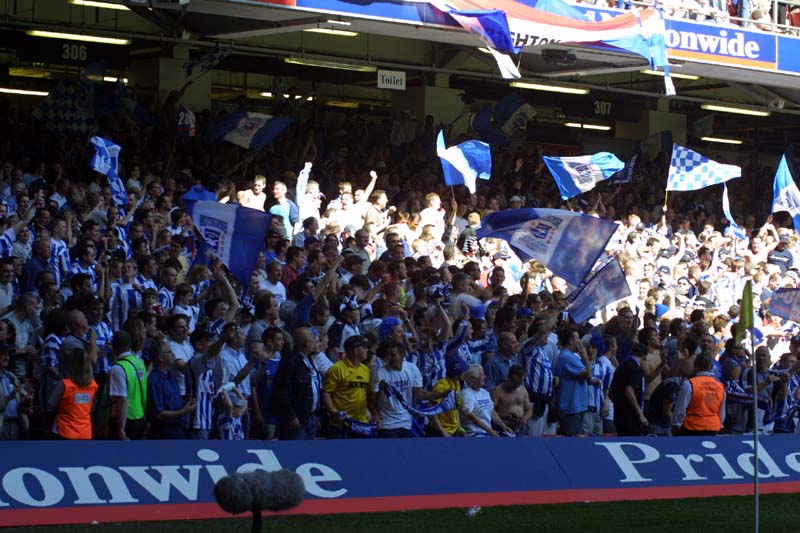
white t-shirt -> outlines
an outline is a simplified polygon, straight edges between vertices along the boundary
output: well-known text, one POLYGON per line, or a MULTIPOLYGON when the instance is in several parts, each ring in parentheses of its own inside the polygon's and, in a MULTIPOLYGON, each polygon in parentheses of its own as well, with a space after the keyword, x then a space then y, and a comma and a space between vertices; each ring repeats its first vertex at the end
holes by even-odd
POLYGON ((372 387, 374 392, 379 392, 379 403, 380 429, 411 429, 412 423, 411 415, 395 396, 387 397, 381 390, 379 384, 383 381, 393 386, 409 405, 413 405, 413 388, 422 388, 422 377, 418 368, 412 363, 404 361, 401 370, 392 370, 385 366, 377 369, 372 387))
MULTIPOLYGON (((174 360, 183 360, 186 364, 191 360, 195 353, 194 349, 187 338, 183 343, 179 343, 168 337, 167 342, 174 356, 174 360)), ((174 369, 173 373, 175 376, 182 396, 186 394, 185 381, 185 374, 174 369)))
POLYGON ((287 296, 286 289, 285 285, 280 281, 275 284, 273 284, 267 280, 260 281, 259 288, 261 290, 267 290, 275 296, 277 300, 279 306, 286 301, 287 296))
POLYGON ((460 412, 461 424, 466 431, 467 435, 482 434, 486 433, 483 429, 471 422, 467 415, 471 413, 486 424, 489 427, 491 427, 491 414, 494 407, 490 394, 487 390, 482 388, 476 391, 470 387, 466 387, 461 391, 462 405, 460 412))

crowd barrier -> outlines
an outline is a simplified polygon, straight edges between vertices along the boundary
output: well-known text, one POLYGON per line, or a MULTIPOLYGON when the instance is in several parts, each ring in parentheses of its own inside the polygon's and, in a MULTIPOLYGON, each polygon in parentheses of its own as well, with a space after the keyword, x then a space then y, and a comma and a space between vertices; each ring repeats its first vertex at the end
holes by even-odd
MULTIPOLYGON (((724 436, 709 438, 545 438, 283 441, 198 441, 58 442, 36 441, 3 443, 0 459, 0 526, 211 518, 226 516, 213 501, 214 482, 234 471, 293 469, 305 480, 306 498, 293 514, 320 514, 572 502, 658 499, 751 494, 753 489, 753 444, 751 436, 724 436)), ((763 493, 800 492, 800 438, 792 434, 762 438, 758 453, 760 486, 763 493)))

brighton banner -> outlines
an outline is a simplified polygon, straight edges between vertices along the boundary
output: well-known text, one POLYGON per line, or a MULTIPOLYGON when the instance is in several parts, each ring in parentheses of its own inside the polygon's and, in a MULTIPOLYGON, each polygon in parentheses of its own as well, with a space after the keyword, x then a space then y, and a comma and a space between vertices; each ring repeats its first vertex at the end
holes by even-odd
MULTIPOLYGON (((315 441, 161 441, 5 442, 0 460, 0 525, 9 526, 156 520, 198 519, 227 516, 213 500, 214 482, 235 471, 292 469, 302 477, 306 492, 304 501, 292 514, 319 514, 594 501, 638 500, 751 494, 753 485, 754 459, 752 436, 659 438, 557 438, 325 440, 315 441)), ((762 437, 757 464, 762 493, 800 492, 800 438, 794 434, 762 437)))

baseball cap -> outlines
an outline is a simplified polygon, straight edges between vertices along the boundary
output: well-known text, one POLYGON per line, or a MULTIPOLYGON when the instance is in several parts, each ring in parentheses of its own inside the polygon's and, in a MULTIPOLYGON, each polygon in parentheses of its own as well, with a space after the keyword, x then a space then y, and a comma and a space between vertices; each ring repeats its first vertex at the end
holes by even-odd
POLYGON ((527 307, 521 307, 517 310, 516 315, 518 317, 524 317, 529 318, 533 316, 533 313, 531 309, 527 307))
POLYGON ((781 234, 779 237, 779 243, 789 243, 789 236, 786 234, 781 234))
POLYGON ((509 259, 510 257, 511 256, 504 252, 498 252, 493 255, 493 260, 500 259, 509 259))
POLYGON ((671 270, 668 266, 664 265, 662 265, 657 270, 659 273, 670 274, 671 270))
POLYGON ((360 264, 365 262, 364 258, 357 254, 353 253, 350 253, 345 259, 345 263, 349 265, 351 265, 360 264))
POLYGON ((514 195, 509 199, 509 203, 514 202, 524 203, 524 201, 522 197, 518 195, 514 195))

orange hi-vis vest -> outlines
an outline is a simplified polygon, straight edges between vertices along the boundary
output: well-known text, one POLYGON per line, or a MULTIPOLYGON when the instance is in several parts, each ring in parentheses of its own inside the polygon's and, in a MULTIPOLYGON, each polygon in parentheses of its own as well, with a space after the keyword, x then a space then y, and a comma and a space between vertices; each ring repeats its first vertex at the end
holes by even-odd
POLYGON ((94 397, 98 387, 97 383, 93 381, 87 386, 81 387, 70 379, 63 379, 64 391, 56 419, 58 434, 65 439, 82 440, 92 440, 92 428, 91 413, 94 397))
POLYGON ((692 388, 692 397, 687 409, 683 425, 684 429, 695 431, 717 431, 721 430, 720 409, 724 401, 724 386, 714 378, 709 376, 697 376, 689 380, 692 388))

